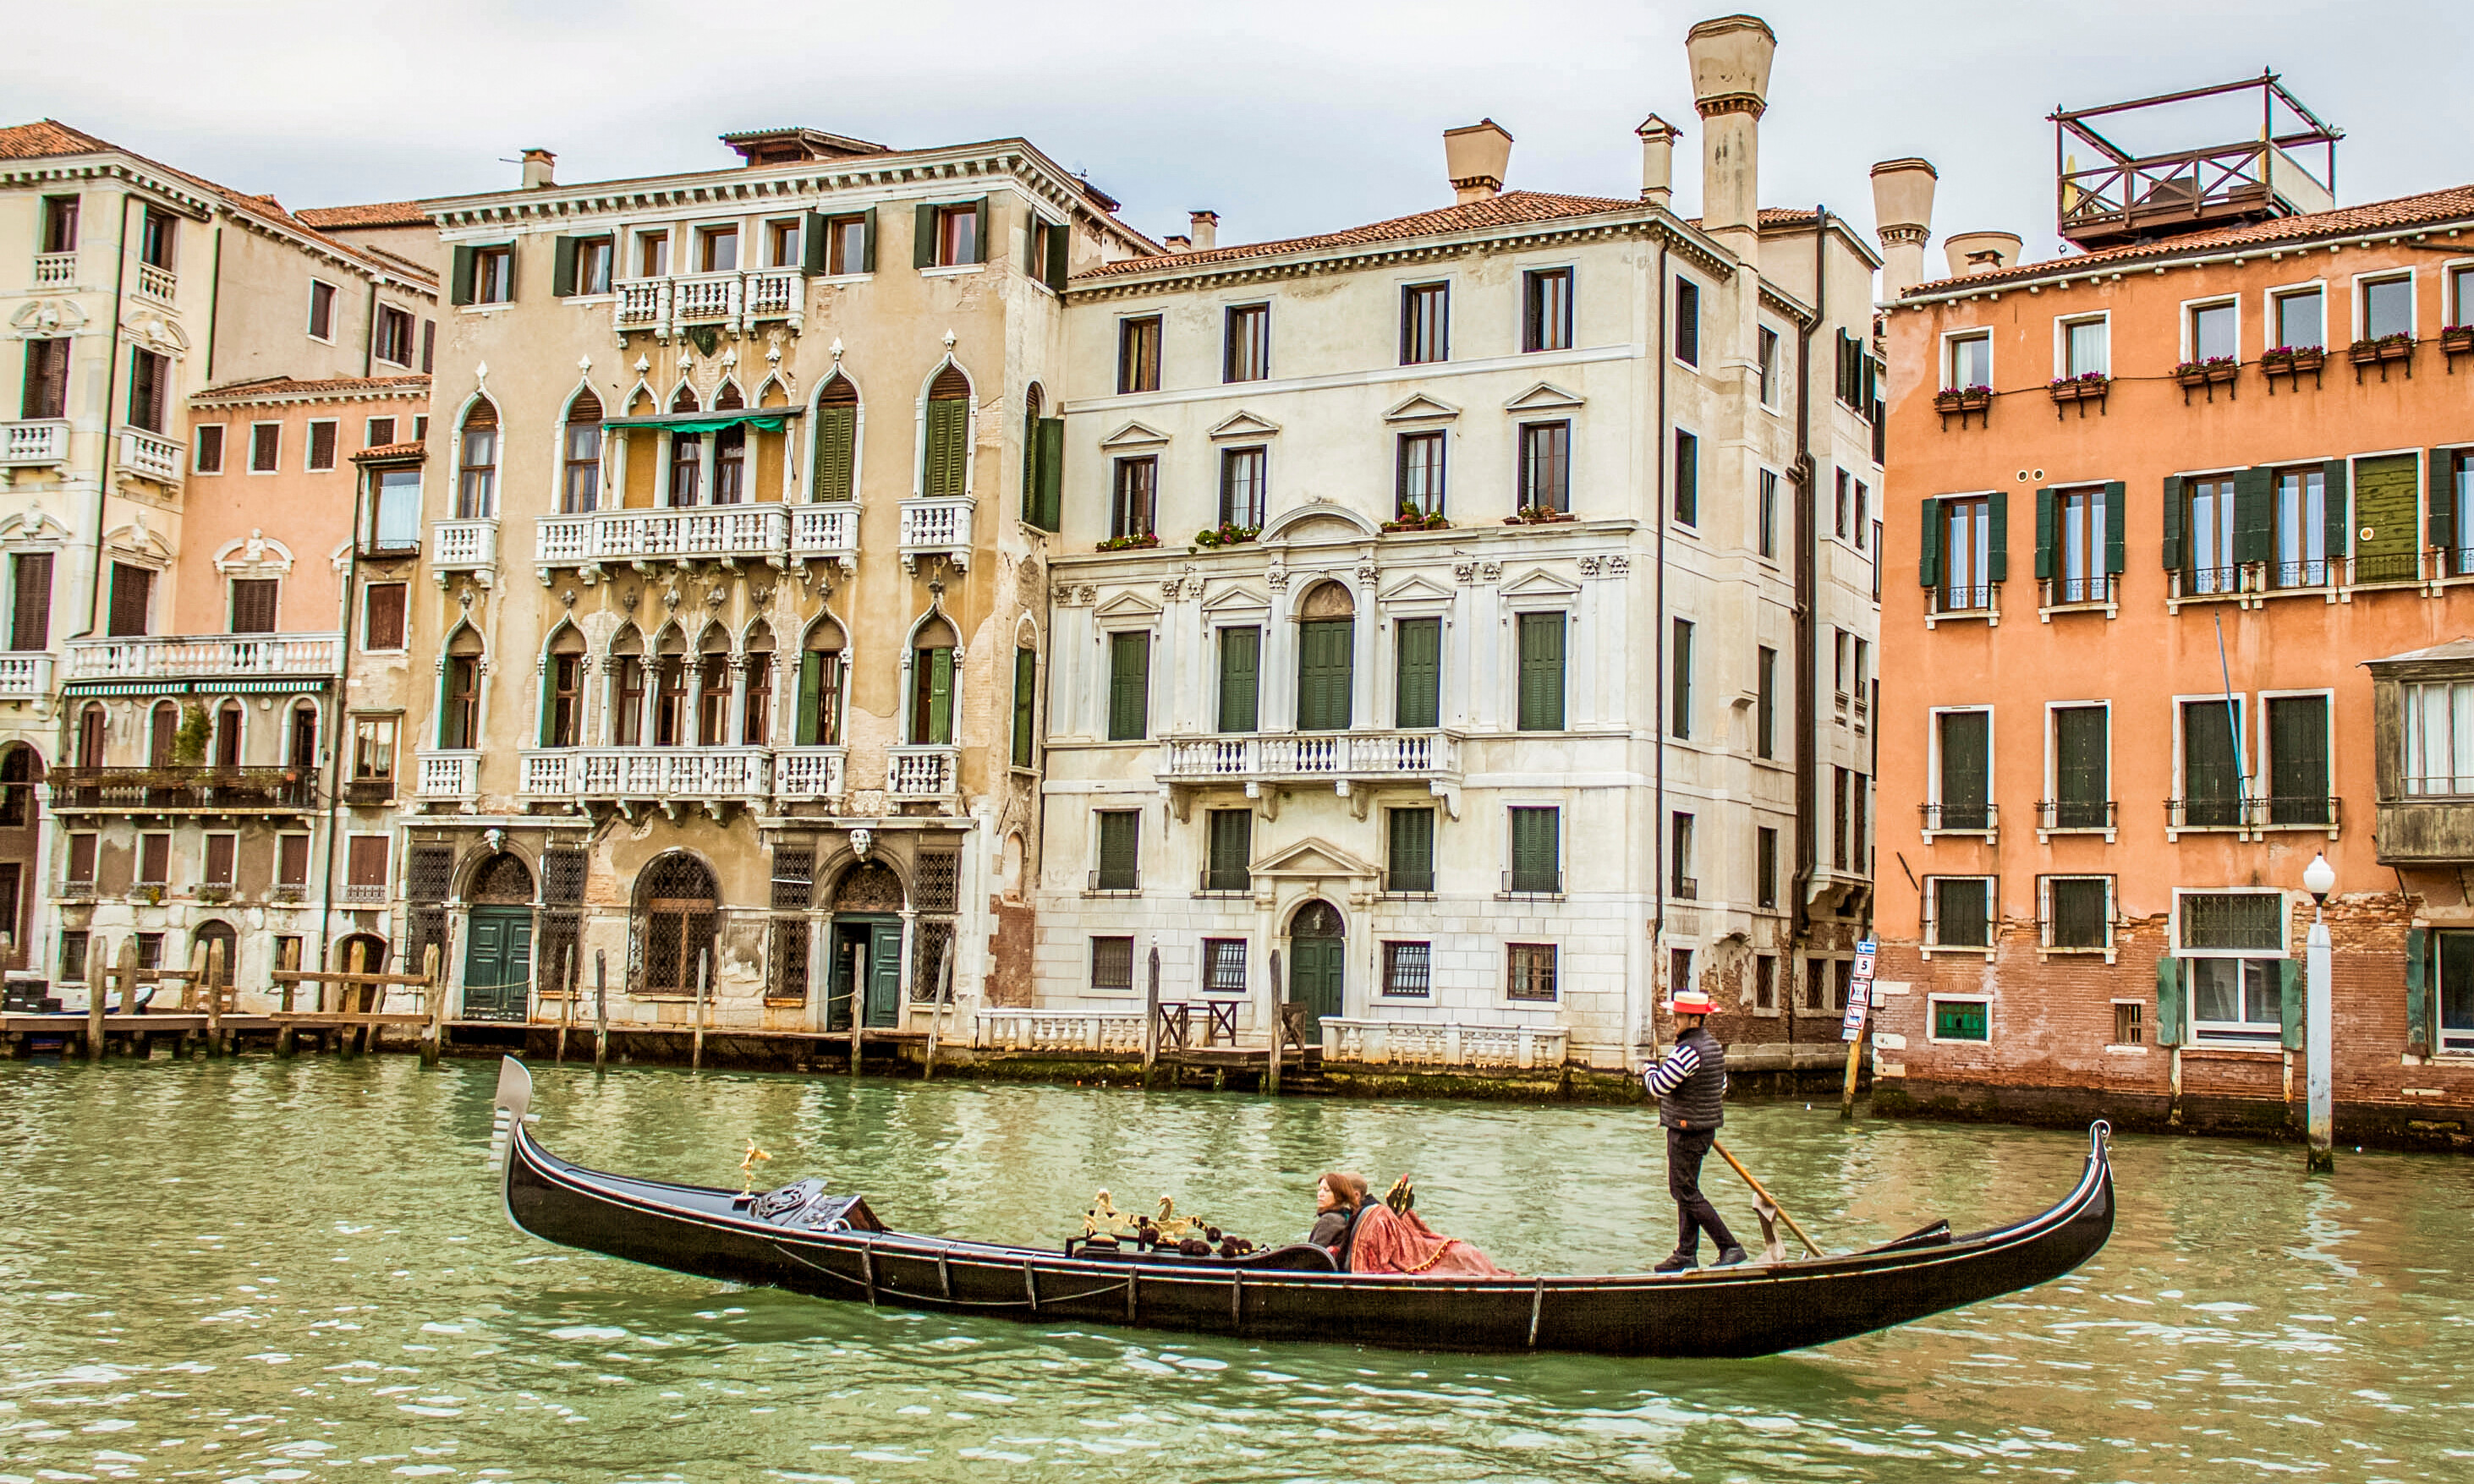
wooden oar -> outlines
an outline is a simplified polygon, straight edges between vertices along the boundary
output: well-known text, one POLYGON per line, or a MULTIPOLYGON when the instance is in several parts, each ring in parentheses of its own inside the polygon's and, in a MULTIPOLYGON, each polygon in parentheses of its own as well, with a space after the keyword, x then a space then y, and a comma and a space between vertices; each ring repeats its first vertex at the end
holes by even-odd
POLYGON ((1775 1198, 1725 1146, 1713 1140, 1712 1147, 1744 1181, 1760 1200, 1776 1211, 1810 1254, 1817 1257, 1826 1256, 1789 1213, 1777 1202, 1775 1198))

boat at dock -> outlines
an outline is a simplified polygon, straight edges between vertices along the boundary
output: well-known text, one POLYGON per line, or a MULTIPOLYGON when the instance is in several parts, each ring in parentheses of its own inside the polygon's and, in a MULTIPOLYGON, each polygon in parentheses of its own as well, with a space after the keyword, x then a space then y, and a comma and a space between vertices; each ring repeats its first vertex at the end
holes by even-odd
POLYGON ((1662 1275, 1431 1278, 1338 1272, 1325 1250, 1302 1243, 1228 1258, 1155 1250, 1041 1249, 889 1231, 857 1194, 829 1194, 815 1179, 751 1193, 639 1179, 588 1169, 550 1154, 533 1134, 533 1081, 520 1061, 502 1061, 492 1146, 507 1216, 519 1230, 550 1242, 715 1280, 885 1306, 1050 1324, 1075 1323, 1257 1339, 1475 1352, 1540 1351, 1669 1357, 1751 1357, 1830 1343, 2031 1287, 2068 1274, 2104 1246, 2115 1218, 2107 1124, 2092 1124, 2086 1163, 2076 1185, 2050 1209, 2011 1224, 1958 1236, 1942 1221, 1888 1242, 1846 1254, 1662 1275))

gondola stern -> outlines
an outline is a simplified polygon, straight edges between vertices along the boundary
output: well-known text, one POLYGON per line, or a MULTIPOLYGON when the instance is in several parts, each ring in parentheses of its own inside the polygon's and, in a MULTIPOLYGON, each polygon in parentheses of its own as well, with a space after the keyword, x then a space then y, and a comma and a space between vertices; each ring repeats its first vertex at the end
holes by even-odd
POLYGON ((501 1059, 500 1074, 494 1097, 493 1127, 484 1167, 499 1177, 502 1209, 513 1227, 531 1234, 515 1213, 511 1193, 519 1158, 517 1146, 521 1142, 525 1125, 538 1119, 529 1110, 534 1088, 529 1070, 514 1056, 501 1059))

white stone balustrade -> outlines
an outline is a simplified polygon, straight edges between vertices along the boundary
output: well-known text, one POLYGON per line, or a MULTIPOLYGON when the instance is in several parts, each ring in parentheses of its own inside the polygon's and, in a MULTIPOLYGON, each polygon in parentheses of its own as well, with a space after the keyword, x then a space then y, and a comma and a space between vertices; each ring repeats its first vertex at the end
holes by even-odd
POLYGON ((787 320, 794 333, 803 326, 806 297, 806 274, 800 268, 770 268, 623 279, 614 285, 613 327, 618 334, 644 330, 666 340, 690 324, 726 324, 737 330, 764 320, 787 320))
POLYGON ((778 750, 774 754, 774 796, 777 802, 808 801, 842 798, 846 791, 846 749, 839 746, 808 746, 778 750))
POLYGON ((1568 1054, 1569 1029, 1554 1024, 1481 1024, 1468 1022, 1354 1018, 1324 1016, 1319 1020, 1325 1061, 1371 1065, 1535 1068, 1562 1066, 1568 1054))
POLYGON ((790 521, 784 505, 763 503, 743 505, 604 511, 588 515, 541 517, 537 522, 536 561, 546 583, 551 569, 568 566, 594 566, 613 562, 639 562, 690 560, 762 560, 778 566, 785 563, 790 521))
POLYGON ((957 566, 966 566, 973 539, 973 500, 967 497, 941 496, 905 499, 901 507, 900 556, 906 567, 913 566, 919 557, 941 555, 951 558, 957 566))
POLYGON ((1361 730, 1343 733, 1271 733, 1171 739, 1164 744, 1159 777, 1176 782, 1225 781, 1282 778, 1457 778, 1460 770, 1460 734, 1445 730, 1361 730))
POLYGON ((1016 1051, 1080 1051, 1138 1054, 1143 1047, 1143 1013, 1139 1010, 1116 1012, 1089 1011, 1041 1011, 1027 1009, 983 1009, 974 1012, 973 1046, 1016 1051))
POLYGON ((69 425, 64 419, 40 419, 0 423, 0 467, 59 465, 67 462, 69 425))
POLYGON ((71 252, 38 254, 35 261, 35 281, 37 286, 58 286, 70 284, 75 279, 77 253, 71 252))
POLYGON ((599 802, 658 802, 674 800, 705 804, 728 802, 758 802, 769 795, 772 754, 762 747, 622 747, 539 750, 522 754, 522 788, 526 796, 599 802))
POLYGON ((791 556, 795 559, 831 559, 847 568, 854 566, 858 550, 859 506, 849 500, 789 507, 791 514, 791 556))
POLYGON ((49 699, 53 691, 54 660, 50 655, 0 655, 0 699, 49 699))
POLYGON ((957 791, 958 748, 948 745, 910 745, 888 748, 886 789, 889 797, 904 800, 937 799, 952 797, 957 791))
POLYGON ((418 794, 423 800, 472 801, 478 797, 478 771, 480 753, 474 750, 437 750, 417 753, 418 794))
POLYGON ((321 677, 337 673, 342 636, 339 633, 287 634, 177 636, 173 635, 71 640, 66 646, 71 680, 295 676, 321 677))
POLYGON ((124 469, 167 485, 179 484, 182 475, 182 449, 181 444, 158 435, 133 428, 124 428, 121 433, 120 463, 124 469))
POLYGON ((166 305, 174 304, 177 297, 178 277, 174 271, 150 264, 140 263, 137 268, 135 290, 138 295, 166 305))
POLYGON ((493 572, 497 564, 498 523, 495 518, 444 520, 433 522, 428 562, 441 586, 446 585, 447 574, 455 571, 493 572))

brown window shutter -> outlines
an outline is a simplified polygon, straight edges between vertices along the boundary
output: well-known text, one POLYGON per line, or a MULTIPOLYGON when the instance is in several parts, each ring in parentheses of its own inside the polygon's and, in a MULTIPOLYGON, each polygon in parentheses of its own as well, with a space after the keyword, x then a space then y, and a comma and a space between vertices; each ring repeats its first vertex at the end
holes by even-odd
POLYGON ((49 552, 17 554, 12 560, 13 571, 11 649, 18 651, 39 651, 48 648, 48 630, 52 594, 54 556, 49 552))
POLYGON ((234 634, 270 634, 275 632, 278 586, 277 579, 236 579, 231 584, 231 611, 230 632, 234 634))
POLYGON ((147 631, 153 571, 116 562, 112 566, 109 637, 142 636, 147 631))
POLYGON ((387 837, 375 835, 356 835, 350 838, 348 868, 350 885, 357 887, 383 887, 387 884, 388 842, 387 837))
POLYGON ((332 470, 335 467, 338 424, 331 420, 321 420, 310 423, 310 448, 307 467, 312 471, 332 470))
POLYGON ((407 587, 403 583, 373 585, 368 590, 364 648, 371 650, 394 650, 403 647, 407 587))

